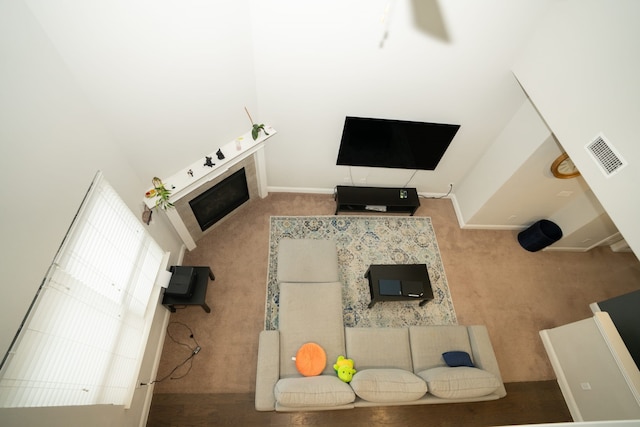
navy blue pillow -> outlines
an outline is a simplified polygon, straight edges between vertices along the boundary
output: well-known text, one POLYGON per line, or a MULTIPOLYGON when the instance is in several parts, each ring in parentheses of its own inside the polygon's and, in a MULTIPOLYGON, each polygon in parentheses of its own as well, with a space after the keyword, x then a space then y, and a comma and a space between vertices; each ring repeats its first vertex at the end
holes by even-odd
POLYGON ((450 351, 442 354, 446 364, 450 367, 456 367, 463 366, 474 367, 474 365, 469 354, 463 351, 450 351))

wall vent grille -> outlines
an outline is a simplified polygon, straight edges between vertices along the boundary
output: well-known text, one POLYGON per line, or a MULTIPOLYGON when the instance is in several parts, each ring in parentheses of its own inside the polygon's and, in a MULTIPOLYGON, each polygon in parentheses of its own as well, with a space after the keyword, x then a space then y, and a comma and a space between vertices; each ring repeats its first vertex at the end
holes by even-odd
POLYGON ((593 141, 586 145, 586 149, 592 156, 606 177, 612 176, 618 172, 628 164, 605 137, 602 133, 595 137, 593 141))

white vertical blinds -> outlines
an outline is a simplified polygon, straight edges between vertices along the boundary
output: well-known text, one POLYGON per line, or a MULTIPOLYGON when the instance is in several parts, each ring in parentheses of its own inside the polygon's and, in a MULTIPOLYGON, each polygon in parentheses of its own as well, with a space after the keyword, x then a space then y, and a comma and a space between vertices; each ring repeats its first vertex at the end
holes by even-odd
POLYGON ((146 343, 145 334, 145 315, 156 308, 149 302, 152 289, 163 262, 164 253, 105 179, 98 173, 51 266, 21 330, 4 360, 0 376, 0 407, 26 407, 104 404, 127 405, 137 381, 139 367, 146 343))

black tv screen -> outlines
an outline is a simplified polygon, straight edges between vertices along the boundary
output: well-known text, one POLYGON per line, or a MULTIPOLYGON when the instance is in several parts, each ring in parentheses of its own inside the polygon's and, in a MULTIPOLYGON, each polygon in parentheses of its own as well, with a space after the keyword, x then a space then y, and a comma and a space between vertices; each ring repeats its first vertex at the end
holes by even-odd
POLYGON ((459 129, 459 125, 355 117, 346 116, 337 161, 338 165, 431 170, 435 169, 459 129))

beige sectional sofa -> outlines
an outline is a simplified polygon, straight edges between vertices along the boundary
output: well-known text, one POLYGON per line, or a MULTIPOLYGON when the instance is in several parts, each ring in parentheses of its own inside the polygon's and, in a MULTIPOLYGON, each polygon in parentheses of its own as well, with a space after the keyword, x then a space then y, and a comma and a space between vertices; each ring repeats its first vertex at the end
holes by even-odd
POLYGON ((339 280, 338 260, 335 242, 327 240, 284 239, 279 242, 278 263, 278 279, 280 286, 279 313, 279 329, 261 331, 259 341, 255 404, 256 409, 262 411, 288 411, 344 409, 360 406, 400 405, 495 400, 506 395, 486 326, 412 326, 404 328, 344 328, 342 309, 342 285, 339 280), (300 375, 292 358, 300 347, 307 342, 317 343, 325 350, 327 357, 326 367, 320 375, 308 377, 300 375), (340 354, 354 360, 357 372, 350 383, 341 382, 332 366, 340 354), (450 351, 459 351, 469 353, 473 366, 448 367, 441 355, 450 351))

